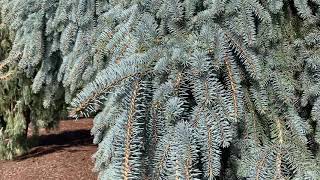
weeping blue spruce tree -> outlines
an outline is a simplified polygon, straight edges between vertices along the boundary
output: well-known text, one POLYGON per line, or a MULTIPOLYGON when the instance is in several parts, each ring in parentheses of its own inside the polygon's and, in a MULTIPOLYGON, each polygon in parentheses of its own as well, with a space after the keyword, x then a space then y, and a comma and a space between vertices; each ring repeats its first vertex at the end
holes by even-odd
POLYGON ((320 156, 319 152, 320 134, 320 33, 319 29, 320 17, 320 0, 53 0, 12 0, 0 0, 4 8, 5 20, 15 34, 13 46, 8 58, 3 63, 17 65, 27 76, 35 72, 32 88, 34 93, 41 91, 53 93, 57 84, 62 84, 65 90, 65 100, 73 117, 87 116, 96 114, 92 131, 94 142, 100 146, 94 156, 96 169, 101 180, 128 179, 273 179, 320 179, 320 156))
MULTIPOLYGON (((36 144, 36 140, 27 141, 27 137, 28 129, 32 129, 33 135, 37 135, 39 128, 45 128, 49 129, 57 127, 60 118, 65 112, 63 88, 58 89, 53 89, 49 87, 36 93, 32 90, 33 80, 35 77, 35 73, 38 68, 38 64, 33 67, 35 71, 27 75, 19 65, 17 62, 26 58, 26 56, 21 56, 21 54, 14 54, 18 43, 19 33, 13 29, 8 18, 6 6, 0 1, 0 76, 0 159, 12 159, 17 156, 24 154, 30 146, 36 144), (16 59, 11 58, 15 56, 16 59)), ((32 38, 36 38, 26 33, 24 39, 27 36, 32 38)), ((33 64, 28 60, 28 66, 33 66, 33 64)), ((55 61, 60 60, 54 55, 52 59, 56 58, 55 61)), ((31 51, 22 51, 21 53, 28 53, 31 51)), ((34 55, 27 58, 36 58, 34 55)), ((23 22, 20 18, 19 23, 23 22)))

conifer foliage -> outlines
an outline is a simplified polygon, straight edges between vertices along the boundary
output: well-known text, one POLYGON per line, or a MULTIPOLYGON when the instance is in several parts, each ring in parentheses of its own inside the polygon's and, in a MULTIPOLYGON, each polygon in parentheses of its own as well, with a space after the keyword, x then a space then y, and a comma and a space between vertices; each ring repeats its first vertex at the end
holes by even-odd
POLYGON ((44 92, 44 106, 49 107, 60 83, 65 89, 65 101, 70 104, 70 114, 75 117, 97 113, 92 131, 94 142, 100 146, 94 156, 96 169, 101 179, 259 179, 320 179, 320 156, 318 148, 320 141, 320 53, 319 9, 320 1, 316 0, 126 0, 0 0, 5 21, 10 25, 9 29, 15 33, 12 49, 1 65, 15 66, 27 76, 33 79, 32 89, 34 93, 44 92))
MULTIPOLYGON (((18 43, 13 39, 16 36, 15 31, 10 30, 9 23, 6 19, 7 16, 4 10, 0 16, 0 96, 0 159, 11 159, 18 155, 23 154, 27 148, 27 143, 26 141, 28 128, 32 122, 33 135, 37 135, 39 128, 53 128, 57 126, 59 118, 63 114, 64 104, 64 100, 63 89, 52 89, 54 97, 50 97, 51 102, 50 106, 44 106, 48 100, 46 95, 50 92, 40 91, 39 93, 35 94, 32 90, 34 75, 27 77, 23 71, 17 66, 16 62, 10 59, 10 54, 14 53, 14 45, 18 43)), ((3 10, 5 6, 1 4, 0 9, 3 10)))

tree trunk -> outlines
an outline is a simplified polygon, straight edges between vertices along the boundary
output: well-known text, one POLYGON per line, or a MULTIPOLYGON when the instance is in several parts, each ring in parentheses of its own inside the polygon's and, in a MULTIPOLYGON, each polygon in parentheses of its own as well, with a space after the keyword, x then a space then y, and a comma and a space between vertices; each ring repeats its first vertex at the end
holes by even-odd
POLYGON ((26 126, 24 134, 25 138, 27 138, 28 131, 29 125, 31 121, 31 112, 30 108, 27 108, 23 113, 26 123, 26 126))
POLYGON ((5 122, 4 118, 2 114, 0 117, 0 128, 3 128, 4 131, 6 128, 6 120, 5 122))

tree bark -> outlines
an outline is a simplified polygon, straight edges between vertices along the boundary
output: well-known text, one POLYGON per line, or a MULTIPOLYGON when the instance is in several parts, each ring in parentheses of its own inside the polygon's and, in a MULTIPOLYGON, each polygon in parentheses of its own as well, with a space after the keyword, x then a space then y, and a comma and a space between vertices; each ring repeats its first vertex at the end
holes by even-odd
POLYGON ((0 128, 3 128, 4 131, 6 128, 6 120, 5 122, 4 118, 2 114, 0 117, 0 128))
POLYGON ((26 126, 24 134, 25 138, 27 138, 28 131, 29 125, 31 121, 31 112, 30 108, 27 108, 23 113, 26 123, 26 126))

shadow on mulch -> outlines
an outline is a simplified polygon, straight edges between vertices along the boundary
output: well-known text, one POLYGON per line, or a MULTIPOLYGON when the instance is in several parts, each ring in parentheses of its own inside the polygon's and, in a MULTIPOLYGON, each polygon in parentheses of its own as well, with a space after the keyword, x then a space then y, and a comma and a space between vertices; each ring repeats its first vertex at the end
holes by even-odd
POLYGON ((77 148, 71 149, 69 149, 73 147, 84 146, 95 146, 91 143, 93 142, 93 138, 90 134, 90 130, 77 130, 75 131, 65 131, 58 134, 54 134, 42 135, 36 138, 32 138, 28 140, 32 146, 32 147, 28 153, 19 157, 15 158, 15 161, 21 161, 29 158, 33 158, 38 157, 52 153, 62 151, 72 152, 83 151, 87 151, 82 149, 77 148))

